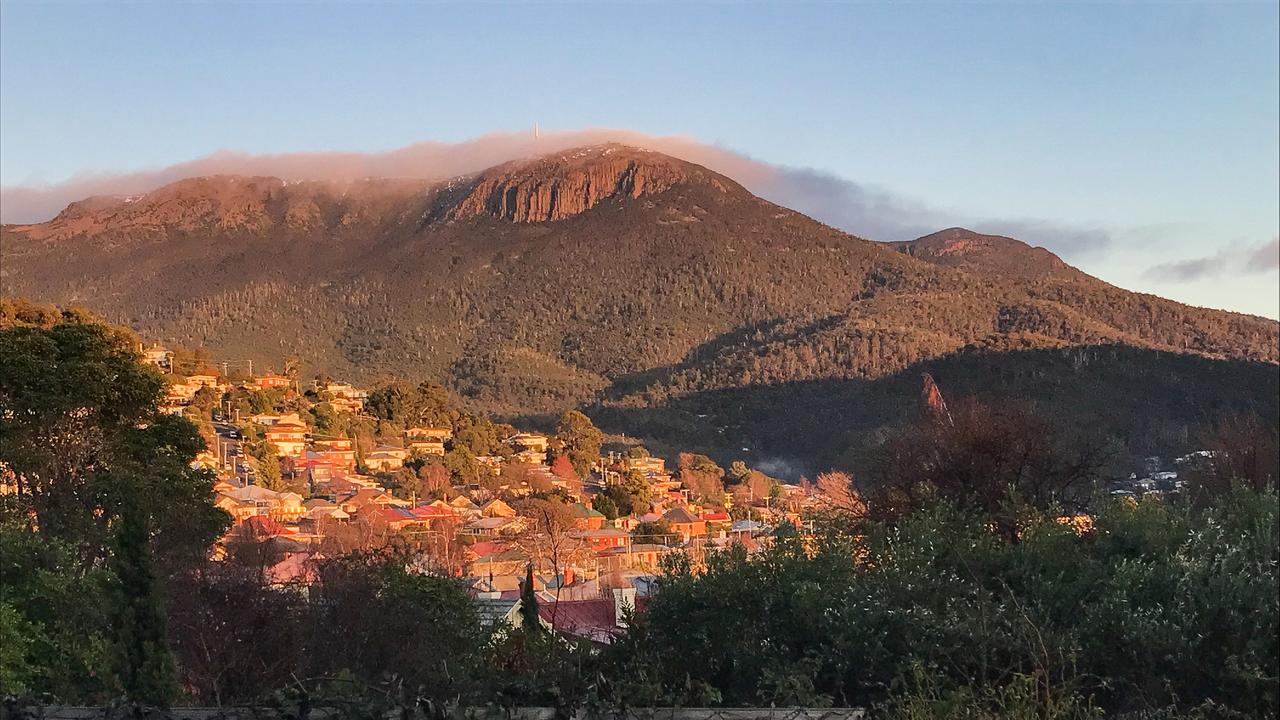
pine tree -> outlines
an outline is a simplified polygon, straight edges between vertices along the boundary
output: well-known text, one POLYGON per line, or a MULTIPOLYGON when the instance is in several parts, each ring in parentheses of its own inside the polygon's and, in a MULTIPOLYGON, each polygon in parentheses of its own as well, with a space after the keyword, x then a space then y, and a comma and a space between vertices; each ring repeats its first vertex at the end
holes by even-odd
POLYGON ((116 584, 115 623, 114 627, 117 670, 125 696, 130 700, 166 708, 177 694, 174 659, 166 641, 165 620, 151 563, 150 534, 146 517, 135 507, 127 507, 121 515, 116 533, 113 563, 116 584))
POLYGON ((534 589, 532 562, 526 566, 526 576, 521 588, 521 606, 520 610, 521 624, 524 630, 531 633, 541 632, 542 627, 539 615, 538 602, 534 589))

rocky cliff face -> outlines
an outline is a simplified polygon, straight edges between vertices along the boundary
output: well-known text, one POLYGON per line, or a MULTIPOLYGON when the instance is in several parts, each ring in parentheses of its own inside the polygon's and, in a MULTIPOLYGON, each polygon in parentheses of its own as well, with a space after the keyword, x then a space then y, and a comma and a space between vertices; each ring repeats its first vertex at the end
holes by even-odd
POLYGON ((634 198, 662 193, 683 182, 706 182, 726 193, 741 189, 729 180, 704 169, 664 155, 619 145, 607 145, 575 151, 566 155, 545 157, 534 161, 513 163, 496 168, 474 180, 464 198, 447 213, 448 219, 455 220, 485 215, 513 222, 541 222, 562 220, 584 212, 610 198, 634 198))

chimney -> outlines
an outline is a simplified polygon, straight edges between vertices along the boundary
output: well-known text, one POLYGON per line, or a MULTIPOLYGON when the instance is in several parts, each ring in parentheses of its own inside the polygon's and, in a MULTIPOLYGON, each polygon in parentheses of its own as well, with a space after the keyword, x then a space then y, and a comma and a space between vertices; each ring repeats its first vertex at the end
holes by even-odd
POLYGON ((636 596, 636 589, 632 586, 621 588, 616 588, 612 590, 614 603, 615 615, 615 623, 617 627, 626 627, 625 614, 629 611, 634 612, 636 596))

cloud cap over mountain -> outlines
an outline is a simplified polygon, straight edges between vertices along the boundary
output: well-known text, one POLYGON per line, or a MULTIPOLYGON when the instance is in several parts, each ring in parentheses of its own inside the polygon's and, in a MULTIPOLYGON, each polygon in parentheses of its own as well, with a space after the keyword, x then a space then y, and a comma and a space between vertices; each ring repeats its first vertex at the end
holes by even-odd
POLYGON ((458 143, 426 141, 382 153, 318 152, 254 154, 225 150, 201 158, 156 169, 116 174, 86 174, 62 182, 43 186, 27 185, 3 187, 0 220, 6 223, 32 223, 50 219, 70 203, 97 195, 132 195, 150 191, 183 178, 220 174, 272 176, 288 180, 349 180, 366 177, 442 179, 474 173, 510 160, 532 157, 580 146, 619 142, 665 153, 693 162, 734 179, 759 196, 855 234, 875 240, 909 240, 951 225, 964 225, 985 231, 1018 236, 1069 257, 1108 244, 1109 236, 1103 230, 1068 227, 1040 219, 983 219, 943 212, 924 203, 817 170, 772 164, 722 147, 681 136, 656 136, 620 129, 589 129, 572 131, 494 133, 458 143))

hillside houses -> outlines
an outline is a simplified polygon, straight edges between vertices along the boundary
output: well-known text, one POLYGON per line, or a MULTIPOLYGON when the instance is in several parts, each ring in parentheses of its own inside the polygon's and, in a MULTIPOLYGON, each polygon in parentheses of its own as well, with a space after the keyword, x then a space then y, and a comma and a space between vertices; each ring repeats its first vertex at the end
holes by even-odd
POLYGON ((243 541, 270 543, 279 562, 268 574, 281 582, 306 582, 326 556, 354 550, 394 547, 412 554, 417 564, 466 578, 478 596, 495 602, 494 612, 506 618, 528 567, 535 571, 535 590, 550 604, 558 597, 565 616, 583 621, 573 632, 595 639, 606 637, 613 622, 611 592, 619 587, 644 590, 670 554, 682 551, 699 563, 706 553, 738 543, 755 552, 766 544, 773 525, 783 517, 762 500, 757 508, 698 505, 664 459, 641 452, 608 455, 582 478, 564 459, 552 470, 562 439, 505 425, 488 430, 489 444, 470 449, 458 440, 487 436, 474 430, 481 421, 450 411, 417 414, 438 419, 432 424, 382 423, 385 401, 347 383, 318 381, 304 394, 292 377, 267 373, 236 384, 210 372, 172 378, 167 387, 176 411, 204 423, 206 436, 219 435, 212 451, 202 453, 197 464, 218 474, 215 502, 234 522, 220 546, 243 541), (618 510, 618 493, 635 491, 641 499, 618 510), (554 521, 535 504, 548 502, 558 508, 554 521), (462 418, 466 432, 437 418, 462 418), (191 402, 203 390, 198 407, 191 402))

